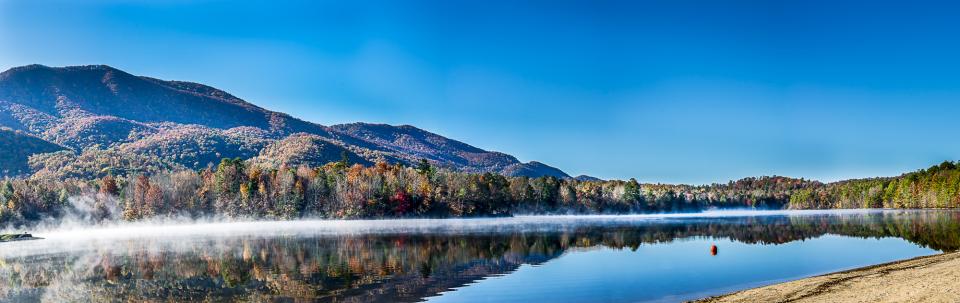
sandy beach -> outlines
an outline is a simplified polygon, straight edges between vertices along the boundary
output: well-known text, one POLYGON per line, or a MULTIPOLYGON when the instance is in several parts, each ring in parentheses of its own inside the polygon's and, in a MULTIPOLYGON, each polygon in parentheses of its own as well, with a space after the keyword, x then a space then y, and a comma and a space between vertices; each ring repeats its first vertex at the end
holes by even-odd
POLYGON ((702 299, 694 302, 960 302, 960 252, 947 253, 904 260, 818 276, 702 299))

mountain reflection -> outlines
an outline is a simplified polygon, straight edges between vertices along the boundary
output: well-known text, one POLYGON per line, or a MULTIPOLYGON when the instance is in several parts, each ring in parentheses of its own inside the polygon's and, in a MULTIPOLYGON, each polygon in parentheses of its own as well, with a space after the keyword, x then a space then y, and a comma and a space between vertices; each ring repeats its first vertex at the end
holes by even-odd
POLYGON ((108 246, 62 253, 9 257, 0 261, 0 301, 252 301, 324 301, 328 302, 417 301, 489 276, 512 272, 521 265, 547 262, 574 248, 604 247, 635 250, 642 245, 667 242, 694 237, 727 238, 744 243, 769 245, 814 238, 827 234, 869 238, 898 237, 919 245, 942 251, 956 250, 960 245, 960 212, 920 211, 916 212, 889 212, 842 215, 782 216, 668 219, 642 222, 561 226, 553 231, 476 232, 456 234, 397 234, 318 236, 292 236, 125 240, 113 242, 108 246))

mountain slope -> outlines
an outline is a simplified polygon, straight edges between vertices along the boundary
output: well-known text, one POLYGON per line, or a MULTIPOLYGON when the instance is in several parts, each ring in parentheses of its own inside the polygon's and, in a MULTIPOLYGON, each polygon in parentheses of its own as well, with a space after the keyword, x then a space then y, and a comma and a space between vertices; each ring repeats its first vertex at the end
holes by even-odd
POLYGON ((89 114, 112 116, 148 123, 169 122, 184 124, 197 124, 218 128, 228 128, 242 126, 251 126, 281 132, 309 131, 314 132, 323 132, 323 127, 293 118, 287 115, 266 110, 217 89, 200 84, 176 81, 165 81, 152 78, 135 76, 105 65, 54 68, 38 65, 31 65, 12 69, 0 74, 0 99, 18 103, 48 114, 57 115, 76 110, 89 114))
POLYGON ((67 147, 78 156, 88 149, 96 148, 106 153, 118 152, 155 158, 174 166, 201 168, 227 157, 257 158, 263 163, 312 163, 329 160, 334 150, 338 161, 341 150, 357 158, 355 163, 396 162, 411 165, 425 158, 439 166, 470 172, 502 172, 567 177, 560 170, 538 163, 522 163, 512 156, 503 153, 487 151, 410 126, 357 123, 329 127, 300 120, 285 114, 267 110, 216 88, 191 82, 169 81, 135 75, 104 65, 64 67, 58 68, 39 65, 30 65, 11 69, 0 74, 0 125, 29 134, 52 144, 67 147), (303 137, 304 133, 315 137, 303 137))
POLYGON ((343 154, 347 155, 347 160, 351 163, 355 163, 367 166, 374 164, 345 148, 330 142, 319 136, 305 133, 301 133, 292 135, 284 139, 275 141, 261 150, 258 156, 253 158, 252 162, 263 165, 272 166, 292 166, 307 165, 315 167, 323 165, 330 162, 340 161, 343 154))
POLYGON ((118 147, 122 152, 150 155, 194 169, 202 168, 211 163, 217 163, 223 158, 238 158, 247 159, 257 155, 262 148, 271 142, 267 133, 259 129, 250 127, 239 127, 225 130, 198 125, 186 125, 178 127, 163 129, 130 143, 123 144, 118 147))
POLYGON ((569 178, 571 177, 559 169, 534 161, 526 163, 516 163, 507 167, 501 171, 502 174, 508 176, 524 176, 528 177, 551 176, 559 178, 569 178))
POLYGON ((537 176, 548 175, 559 177, 570 177, 561 171, 538 162, 522 163, 511 155, 483 150, 459 141, 450 139, 409 125, 394 126, 383 124, 357 123, 330 126, 331 132, 342 134, 386 149, 389 153, 414 163, 422 158, 444 167, 449 167, 471 172, 483 172, 516 173, 515 175, 537 176))
POLYGON ((16 131, 8 128, 0 128, 0 146, 3 146, 3 151, 0 155, 0 168, 2 168, 4 175, 19 175, 30 172, 30 168, 28 164, 28 159, 31 155, 58 151, 64 149, 63 147, 32 136, 20 131, 16 131))

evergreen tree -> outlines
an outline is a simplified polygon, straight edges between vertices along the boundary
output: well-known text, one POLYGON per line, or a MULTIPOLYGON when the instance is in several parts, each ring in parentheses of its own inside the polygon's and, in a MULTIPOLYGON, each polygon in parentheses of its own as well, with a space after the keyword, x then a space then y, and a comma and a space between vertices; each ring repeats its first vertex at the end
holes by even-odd
POLYGON ((14 189, 12 184, 10 180, 5 180, 0 188, 0 201, 4 202, 2 206, 6 207, 10 211, 15 211, 19 209, 19 204, 16 198, 14 189))
POLYGON ((432 166, 431 165, 428 160, 421 158, 416 167, 416 171, 422 175, 428 175, 426 176, 432 175, 433 171, 434 171, 432 166))
POLYGON ((634 178, 630 178, 628 182, 624 185, 624 193, 622 199, 635 207, 640 204, 643 198, 643 194, 641 191, 641 187, 639 183, 634 178))

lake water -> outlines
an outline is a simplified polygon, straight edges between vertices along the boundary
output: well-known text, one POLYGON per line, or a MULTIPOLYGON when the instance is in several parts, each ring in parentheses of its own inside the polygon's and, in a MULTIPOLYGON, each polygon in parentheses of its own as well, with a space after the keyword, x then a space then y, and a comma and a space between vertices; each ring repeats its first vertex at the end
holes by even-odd
POLYGON ((28 302, 151 301, 395 302, 414 301, 449 302, 595 302, 682 301, 841 270, 953 250, 960 248, 960 212, 932 210, 918 211, 754 211, 664 215, 523 217, 484 219, 336 221, 310 221, 141 225, 39 232, 43 240, 0 243, 0 301, 28 302))

